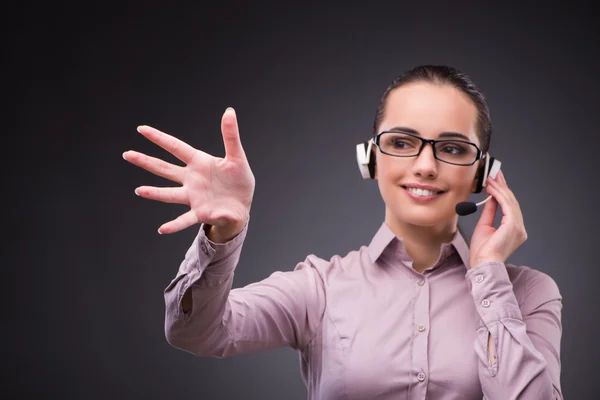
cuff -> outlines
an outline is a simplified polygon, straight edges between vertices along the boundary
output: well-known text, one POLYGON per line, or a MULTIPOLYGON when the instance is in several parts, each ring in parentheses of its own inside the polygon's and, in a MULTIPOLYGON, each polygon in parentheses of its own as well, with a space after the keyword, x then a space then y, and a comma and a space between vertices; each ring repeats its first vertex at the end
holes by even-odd
POLYGON ((203 275, 207 275, 214 278, 223 277, 229 275, 235 268, 239 259, 241 248, 247 233, 248 225, 249 221, 247 221, 240 233, 227 242, 223 243, 215 243, 208 239, 205 232, 211 225, 201 224, 199 232, 185 257, 185 261, 181 265, 178 275, 187 275, 190 279, 190 284, 198 280, 203 275))
POLYGON ((485 262, 467 271, 466 278, 468 281, 476 308, 481 318, 483 325, 488 326, 493 323, 501 320, 507 318, 522 320, 522 315, 513 291, 513 287, 504 263, 498 262, 485 262))

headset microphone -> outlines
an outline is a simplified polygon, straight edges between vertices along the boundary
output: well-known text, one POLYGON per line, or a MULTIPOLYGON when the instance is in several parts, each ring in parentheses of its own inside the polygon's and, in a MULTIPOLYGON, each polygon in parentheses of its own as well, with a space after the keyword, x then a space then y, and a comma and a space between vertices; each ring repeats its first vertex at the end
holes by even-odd
MULTIPOLYGON (((500 169, 501 163, 500 161, 491 157, 487 157, 482 180, 479 183, 477 192, 480 192, 486 185, 488 176, 495 178, 497 174, 500 169), (490 158, 491 160, 491 168, 490 165, 490 158)), ((464 216, 472 214, 476 212, 478 207, 488 201, 492 197, 490 194, 486 199, 482 201, 477 203, 471 202, 462 202, 457 204, 455 208, 456 213, 461 216, 464 216)))
POLYGON ((457 204, 455 208, 457 214, 461 216, 464 216, 472 214, 476 212, 478 207, 488 201, 492 196, 490 195, 484 200, 478 203, 470 202, 462 202, 457 204))

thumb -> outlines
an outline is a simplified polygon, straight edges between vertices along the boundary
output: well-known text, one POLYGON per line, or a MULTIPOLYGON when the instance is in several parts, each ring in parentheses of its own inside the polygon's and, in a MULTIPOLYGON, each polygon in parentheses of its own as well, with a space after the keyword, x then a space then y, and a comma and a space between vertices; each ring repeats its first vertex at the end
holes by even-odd
POLYGON ((240 140, 236 114, 234 108, 228 107, 224 113, 222 118, 221 127, 224 142, 226 157, 246 159, 244 151, 240 140))

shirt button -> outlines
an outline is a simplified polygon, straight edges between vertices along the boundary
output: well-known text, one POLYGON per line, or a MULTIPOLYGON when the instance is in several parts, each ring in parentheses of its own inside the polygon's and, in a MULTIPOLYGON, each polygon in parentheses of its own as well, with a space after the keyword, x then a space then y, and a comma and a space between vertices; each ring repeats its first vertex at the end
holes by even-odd
POLYGON ((417 327, 417 329, 419 332, 423 332, 426 328, 425 325, 421 324, 420 323, 417 327))
POLYGON ((417 283, 417 285, 422 286, 424 285, 425 281, 423 280, 419 280, 417 283))
POLYGON ((426 376, 423 372, 419 372, 421 373, 418 373, 417 378, 420 382, 423 382, 425 380, 426 376))
POLYGON ((477 275, 476 277, 476 281, 477 283, 481 283, 484 279, 483 275, 477 275))
POLYGON ((487 308, 489 307, 491 303, 488 299, 484 299, 481 304, 483 307, 487 308))

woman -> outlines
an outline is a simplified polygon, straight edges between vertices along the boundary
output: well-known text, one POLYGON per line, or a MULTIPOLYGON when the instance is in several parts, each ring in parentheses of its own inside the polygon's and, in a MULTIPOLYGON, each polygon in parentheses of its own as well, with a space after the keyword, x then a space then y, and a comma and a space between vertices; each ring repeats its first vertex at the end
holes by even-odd
POLYGON ((184 168, 132 151, 123 154, 127 161, 183 185, 177 188, 138 187, 135 194, 149 199, 190 205, 190 211, 159 227, 159 233, 174 233, 200 222, 201 228, 174 280, 165 290, 167 342, 176 347, 199 356, 224 357, 289 345, 299 352, 309 398, 320 399, 482 399, 562 399, 560 377, 561 297, 555 282, 549 276, 527 267, 504 264, 508 257, 527 239, 520 208, 502 173, 485 181, 485 189, 492 197, 485 205, 468 246, 457 228, 456 204, 467 200, 471 192, 476 191, 492 133, 488 107, 482 94, 464 74, 447 66, 421 66, 404 73, 385 91, 377 111, 374 126, 372 171, 385 203, 385 220, 369 245, 327 261, 311 255, 289 272, 277 272, 261 282, 231 290, 233 275, 246 233, 254 188, 254 178, 240 142, 235 112, 229 107, 221 118, 226 155, 223 159, 210 156, 156 129, 142 125, 139 132, 186 163, 184 168), (499 203, 504 217, 499 227, 492 226, 499 203))

